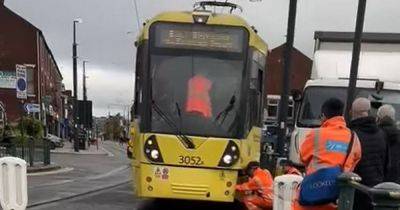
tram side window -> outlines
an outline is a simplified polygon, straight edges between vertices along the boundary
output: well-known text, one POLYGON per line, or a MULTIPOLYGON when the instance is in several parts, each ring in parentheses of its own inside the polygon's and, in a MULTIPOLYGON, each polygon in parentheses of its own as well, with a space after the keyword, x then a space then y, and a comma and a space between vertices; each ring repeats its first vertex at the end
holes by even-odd
POLYGON ((263 72, 264 67, 262 62, 259 62, 263 59, 261 58, 260 57, 260 53, 256 52, 255 51, 252 57, 250 77, 250 108, 250 117, 251 125, 254 126, 255 125, 259 127, 262 121, 262 109, 261 111, 262 103, 262 97, 264 70, 263 72))
POLYGON ((136 118, 140 118, 144 117, 142 116, 144 111, 143 102, 143 92, 142 92, 144 84, 144 78, 145 60, 146 54, 145 49, 146 43, 145 43, 138 45, 137 52, 136 62, 135 83, 135 98, 133 110, 134 116, 136 118))

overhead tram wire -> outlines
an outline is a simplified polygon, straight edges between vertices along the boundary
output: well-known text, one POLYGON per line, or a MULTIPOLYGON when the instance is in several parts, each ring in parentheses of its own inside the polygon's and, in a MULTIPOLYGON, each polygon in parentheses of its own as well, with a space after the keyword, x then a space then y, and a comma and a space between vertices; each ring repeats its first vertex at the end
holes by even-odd
POLYGON ((139 14, 138 10, 137 1, 135 0, 133 0, 135 11, 136 15, 136 19, 138 32, 139 32, 141 27, 139 14))

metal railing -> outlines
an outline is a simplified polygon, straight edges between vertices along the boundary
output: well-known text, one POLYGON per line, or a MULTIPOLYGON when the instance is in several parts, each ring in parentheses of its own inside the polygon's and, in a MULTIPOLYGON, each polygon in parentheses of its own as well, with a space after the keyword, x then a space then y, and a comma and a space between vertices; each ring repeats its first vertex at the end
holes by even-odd
POLYGON ((349 210, 353 209, 355 191, 357 190, 364 194, 367 194, 371 199, 374 210, 400 210, 400 185, 393 183, 387 183, 387 182, 379 184, 371 188, 364 185, 360 184, 361 178, 357 174, 351 173, 344 173, 338 177, 338 181, 340 188, 340 193, 338 207, 339 210, 349 210))
POLYGON ((36 143, 34 139, 29 139, 23 143, 0 143, 0 157, 12 156, 20 158, 26 161, 30 167, 31 167, 38 163, 45 165, 49 165, 51 161, 50 160, 50 142, 46 139, 36 143))

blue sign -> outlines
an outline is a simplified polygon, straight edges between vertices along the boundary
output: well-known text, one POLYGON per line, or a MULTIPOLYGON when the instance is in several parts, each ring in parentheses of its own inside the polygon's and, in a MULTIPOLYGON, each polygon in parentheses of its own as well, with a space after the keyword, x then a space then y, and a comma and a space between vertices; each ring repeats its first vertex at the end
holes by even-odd
POLYGON ((29 113, 39 113, 40 111, 40 106, 41 105, 37 104, 26 103, 24 106, 25 111, 29 113))
POLYGON ((26 81, 24 79, 20 78, 21 79, 18 79, 17 83, 17 87, 19 91, 25 91, 26 89, 26 85, 27 87, 26 81))
POLYGON ((16 88, 17 98, 20 99, 27 99, 27 93, 26 72, 26 66, 17 64, 16 67, 16 88))

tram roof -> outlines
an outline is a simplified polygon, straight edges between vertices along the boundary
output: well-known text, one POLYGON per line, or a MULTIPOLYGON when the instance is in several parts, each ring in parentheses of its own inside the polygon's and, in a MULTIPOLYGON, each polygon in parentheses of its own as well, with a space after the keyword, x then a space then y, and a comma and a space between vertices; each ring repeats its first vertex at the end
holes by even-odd
MULTIPOLYGON (((238 26, 246 28, 249 32, 249 46, 253 47, 267 55, 268 47, 266 43, 252 28, 244 19, 236 15, 230 14, 223 14, 213 13, 208 17, 207 25, 217 25, 234 26, 238 26)), ((139 36, 138 40, 141 41, 149 38, 149 29, 152 24, 156 22, 160 22, 162 21, 166 22, 187 23, 194 23, 193 16, 193 12, 164 12, 159 14, 153 18, 147 21, 144 27, 139 36)))

